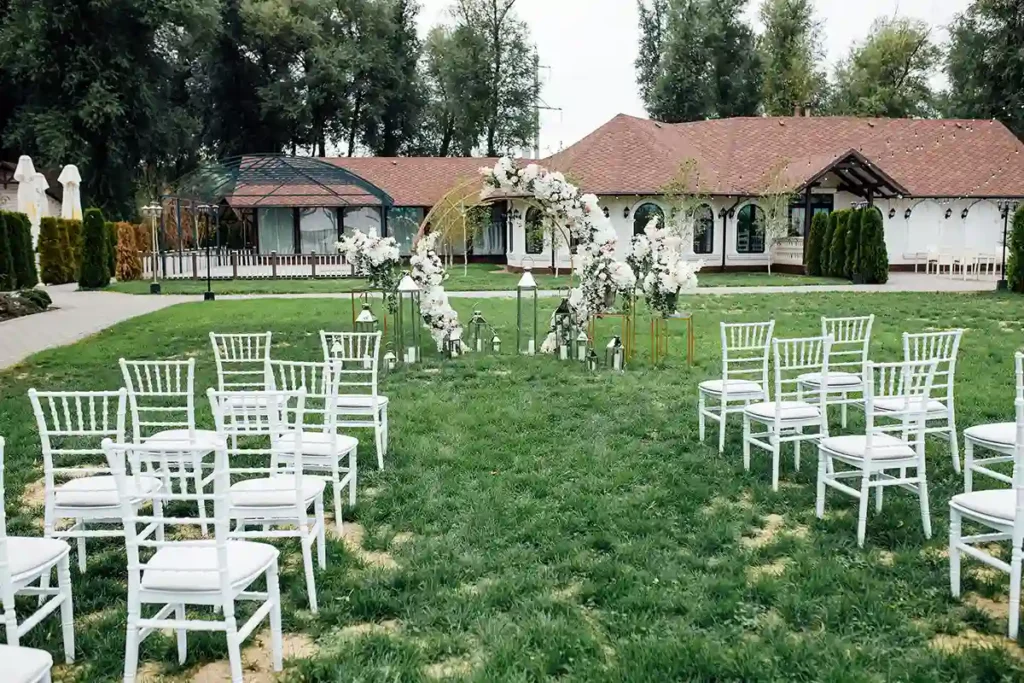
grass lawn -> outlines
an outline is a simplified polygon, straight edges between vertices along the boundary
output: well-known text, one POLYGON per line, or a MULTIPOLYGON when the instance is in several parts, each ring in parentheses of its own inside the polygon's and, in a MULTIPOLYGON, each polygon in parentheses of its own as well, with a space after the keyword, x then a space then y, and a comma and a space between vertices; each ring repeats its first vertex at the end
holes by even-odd
MULTIPOLYGON (((225 294, 273 293, 329 293, 359 291, 366 289, 366 281, 360 278, 341 279, 231 280, 213 281, 212 288, 216 293, 225 294)), ((514 290, 522 274, 507 272, 503 266, 486 264, 470 264, 465 272, 461 266, 452 267, 446 287, 449 291, 485 291, 514 290)), ((849 284, 846 280, 834 278, 819 278, 802 275, 755 273, 708 273, 700 276, 700 287, 732 286, 761 286, 849 284)), ((206 281, 174 280, 161 282, 162 292, 168 294, 200 294, 206 291, 206 281)), ((149 294, 149 281, 131 281, 111 284, 109 290, 133 294, 149 294)), ((569 287, 569 277, 537 274, 536 278, 541 289, 556 289, 569 287)))
MULTIPOLYGON (((946 556, 947 500, 962 488, 943 443, 928 442, 934 539, 923 540, 916 497, 892 490, 881 514, 870 512, 865 550, 855 547, 856 503, 830 491, 825 521, 814 518, 814 457, 797 473, 786 456, 779 493, 771 492, 769 459, 755 455, 751 473, 742 472, 739 420, 731 423, 724 457, 697 438, 696 383, 718 373, 718 322, 776 318, 779 337, 815 334, 822 314, 877 314, 871 355, 880 361, 899 358, 901 332, 965 326, 957 386, 959 427, 1012 418, 1013 352, 1024 342, 1024 298, 993 295, 807 294, 695 298, 698 364, 688 369, 679 357, 681 338, 672 339, 672 360, 664 370, 647 366, 648 339, 639 338, 640 359, 624 374, 586 372, 578 364, 513 356, 515 305, 507 300, 454 301, 463 315, 479 306, 506 342, 506 355, 469 356, 443 364, 432 353, 425 364, 388 375, 382 387, 391 400, 392 449, 383 472, 375 471, 372 448, 361 448, 359 505, 346 511, 345 538, 328 541, 328 569, 316 572, 321 614, 308 613, 297 542, 282 542, 284 626, 297 657, 286 661, 286 680, 311 682, 458 679, 482 681, 937 681, 1010 681, 1024 678, 1024 650, 1005 639, 1007 577, 964 559, 964 601, 950 599, 946 556)), ((0 375, 0 433, 8 438, 6 504, 12 533, 39 533, 42 508, 22 492, 41 476, 39 448, 27 388, 108 389, 119 387, 118 357, 196 357, 200 393, 216 381, 207 332, 273 330, 275 357, 310 360, 319 356, 318 330, 347 326, 347 304, 330 300, 189 303, 138 318, 69 347, 42 353, 0 375)), ((120 543, 90 539, 90 571, 82 576, 73 565, 78 666, 57 668, 55 680, 96 683, 120 680, 125 632, 125 555, 120 543)), ((177 666, 173 636, 154 633, 141 650, 152 680, 185 681, 213 671, 226 652, 222 635, 189 634, 189 663, 177 666)), ((59 619, 49 618, 23 642, 60 654, 59 619)), ((204 427, 212 423, 203 397, 197 403, 204 427)), ((863 427, 855 412, 850 431, 863 427)))

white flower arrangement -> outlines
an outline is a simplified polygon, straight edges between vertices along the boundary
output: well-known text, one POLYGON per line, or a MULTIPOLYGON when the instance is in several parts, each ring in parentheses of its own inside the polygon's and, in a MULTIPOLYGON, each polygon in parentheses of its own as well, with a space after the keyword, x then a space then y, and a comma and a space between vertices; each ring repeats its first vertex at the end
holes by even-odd
POLYGON ((411 276, 421 290, 420 309, 423 320, 436 344, 438 351, 442 350, 444 340, 446 336, 461 337, 462 329, 457 313, 451 306, 443 285, 448 276, 442 261, 435 248, 437 237, 437 233, 423 237, 416 244, 410 260, 411 276))
POLYGON ((627 260, 640 274, 641 288, 648 306, 666 317, 676 312, 679 294, 684 291, 693 291, 698 285, 697 274, 704 265, 703 259, 693 262, 687 261, 683 253, 684 240, 672 229, 659 227, 659 219, 655 217, 648 222, 643 235, 633 237, 631 254, 627 260))
POLYGON ((371 288, 382 292, 389 309, 394 313, 396 302, 395 293, 397 286, 397 269, 400 264, 400 252, 396 241, 390 237, 382 238, 377 236, 375 232, 366 233, 354 231, 336 243, 336 248, 353 267, 355 275, 367 278, 371 288))

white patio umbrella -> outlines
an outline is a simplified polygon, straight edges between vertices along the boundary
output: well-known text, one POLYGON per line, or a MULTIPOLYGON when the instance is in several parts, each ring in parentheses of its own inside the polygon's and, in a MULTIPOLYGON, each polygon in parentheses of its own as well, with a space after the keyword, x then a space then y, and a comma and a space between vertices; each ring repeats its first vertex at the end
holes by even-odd
POLYGON ((17 211, 28 216, 34 228, 38 230, 39 216, 41 207, 37 203, 37 193, 35 188, 36 172, 31 157, 22 154, 19 159, 13 178, 18 182, 17 203, 17 211))
POLYGON ((58 182, 63 186, 63 197, 61 217, 65 219, 69 219, 82 220, 82 215, 81 196, 80 191, 81 177, 76 165, 66 165, 58 178, 58 182))

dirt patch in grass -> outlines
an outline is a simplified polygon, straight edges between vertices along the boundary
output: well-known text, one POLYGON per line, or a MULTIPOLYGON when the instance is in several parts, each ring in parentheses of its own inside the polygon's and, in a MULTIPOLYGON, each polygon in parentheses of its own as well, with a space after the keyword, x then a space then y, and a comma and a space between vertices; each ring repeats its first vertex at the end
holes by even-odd
POLYGON ((779 577, 784 573, 789 564, 789 560, 785 558, 781 558, 770 563, 748 567, 746 571, 748 582, 755 583, 759 580, 765 577, 779 577))
POLYGON ((442 660, 424 667, 423 673, 428 679, 440 680, 452 678, 463 678, 469 676, 472 672, 475 666, 474 658, 467 656, 455 657, 442 660))
POLYGON ((496 579, 489 577, 485 577, 474 583, 465 583, 460 585, 457 590, 461 594, 477 596, 485 592, 490 587, 496 583, 496 579))
POLYGON ((772 513, 763 518, 763 526, 756 530, 753 536, 747 536, 740 539, 741 544, 745 547, 751 549, 757 549, 765 547, 775 542, 776 538, 783 530, 785 523, 784 518, 780 515, 772 513))
POLYGON ((395 547, 401 547, 415 540, 415 535, 411 532, 398 532, 393 537, 390 544, 395 547))
POLYGON ((703 509, 704 513, 712 516, 724 512, 734 510, 743 511, 753 509, 753 501, 750 492, 744 492, 739 499, 734 500, 723 496, 715 496, 711 500, 703 509))
POLYGON ((983 583, 995 583, 1007 577, 1007 573, 988 565, 974 565, 968 571, 970 576, 983 583))
POLYGON ((389 553, 381 551, 371 551, 363 548, 363 542, 366 535, 365 529, 361 524, 351 522, 344 524, 340 534, 334 524, 328 525, 330 531, 336 538, 340 539, 348 550, 357 556, 364 565, 386 569, 396 569, 400 566, 389 553))
POLYGON ((964 596, 963 602, 968 605, 984 613, 994 619, 1001 620, 1008 619, 1009 605, 1007 601, 1000 599, 991 599, 974 593, 970 593, 964 596))
POLYGON ((401 625, 399 621, 395 620, 386 620, 381 622, 362 622, 343 627, 332 631, 332 638, 345 639, 351 639, 373 634, 393 634, 399 631, 401 625))
MULTIPOLYGON (((243 678, 246 683, 271 683, 277 680, 280 674, 273 671, 270 631, 263 631, 255 636, 249 645, 242 652, 242 660, 243 678)), ((285 660, 309 658, 315 654, 318 649, 315 643, 307 634, 283 634, 283 656, 285 660)), ((189 680, 193 683, 222 683, 230 680, 230 665, 226 659, 204 665, 194 672, 189 680)))
POLYGON ((971 628, 954 635, 944 634, 937 634, 929 642, 930 648, 949 654, 956 654, 969 649, 1001 649, 1018 659, 1024 661, 1024 651, 1013 641, 1003 635, 982 634, 971 628))
POLYGON ((552 592, 552 596, 555 600, 562 601, 574 601, 578 596, 582 588, 581 584, 577 582, 574 582, 563 587, 557 589, 552 592))
POLYGON ((45 506, 45 479, 40 479, 29 484, 24 488, 21 499, 23 506, 27 508, 36 508, 45 506))
POLYGON ((878 563, 883 566, 888 567, 894 566, 895 559, 895 555, 892 551, 882 550, 878 554, 878 563))

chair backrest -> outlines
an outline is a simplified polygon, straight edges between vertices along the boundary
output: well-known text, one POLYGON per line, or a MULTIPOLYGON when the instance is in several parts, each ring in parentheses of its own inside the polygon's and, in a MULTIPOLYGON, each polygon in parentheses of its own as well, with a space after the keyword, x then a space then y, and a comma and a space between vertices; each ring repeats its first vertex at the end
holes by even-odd
POLYGON ((832 371, 863 373, 865 363, 868 359, 872 328, 875 316, 872 314, 868 316, 821 318, 821 336, 832 336, 832 342, 829 366, 832 371))
POLYGON ((337 365, 339 376, 338 383, 340 395, 369 395, 376 398, 378 391, 379 367, 379 355, 382 332, 364 333, 330 333, 321 331, 321 338, 326 359, 337 365))
POLYGON ((210 337, 213 348, 218 376, 218 390, 224 391, 261 390, 265 388, 265 366, 270 357, 272 332, 253 334, 219 334, 211 332, 210 337))
POLYGON ((1015 401, 1016 435, 1012 484, 1016 492, 1016 510, 1015 521, 1018 526, 1024 524, 1024 398, 1018 397, 1015 401))
POLYGON ((1015 355, 1016 399, 1024 399, 1024 353, 1018 352, 1015 355))
POLYGON ((946 331, 903 334, 904 361, 926 361, 933 360, 937 362, 934 379, 931 388, 934 395, 943 397, 949 408, 954 397, 955 371, 958 352, 964 329, 955 329, 946 331))
POLYGON ((314 426, 328 434, 336 434, 337 412, 337 401, 339 393, 340 364, 333 362, 272 361, 267 364, 267 387, 269 391, 299 392, 305 390, 304 415, 304 423, 308 426, 314 426))
MULTIPOLYGON (((827 386, 830 350, 832 339, 828 335, 819 337, 795 338, 782 339, 776 338, 772 340, 774 363, 774 400, 777 406, 785 401, 808 400, 812 397, 818 401, 823 421, 827 420, 826 405, 827 392, 822 391, 814 392, 809 398, 801 387, 800 376, 813 372, 821 374, 821 386, 827 386)), ((778 408, 774 413, 778 419, 783 413, 778 408)))
POLYGON ((767 392, 768 385, 769 358, 775 320, 766 322, 748 323, 720 323, 723 364, 723 380, 736 379, 744 379, 750 381, 759 381, 767 392))
MULTIPOLYGON (((182 450, 181 442, 159 442, 118 444, 104 438, 102 447, 108 462, 108 467, 115 480, 125 534, 128 563, 129 596, 139 591, 144 563, 143 555, 167 547, 209 547, 211 540, 174 540, 179 535, 187 539, 196 537, 195 532, 176 534, 175 529, 186 530, 209 521, 198 517, 176 517, 154 512, 149 506, 136 506, 138 483, 133 481, 144 470, 143 462, 168 470, 190 454, 182 450), (166 529, 162 540, 151 531, 156 524, 166 529)), ((186 574, 216 571, 226 617, 231 615, 233 595, 229 570, 228 541, 230 537, 229 498, 230 476, 225 442, 221 439, 216 443, 212 473, 213 487, 193 492, 186 486, 179 493, 165 487, 146 496, 166 510, 168 503, 184 501, 203 506, 213 502, 213 543, 216 549, 216 563, 214 567, 204 564, 200 566, 176 565, 172 571, 186 574)))
POLYGON ((37 422, 42 450, 47 498, 52 494, 56 478, 106 473, 108 469, 102 445, 103 439, 109 438, 118 444, 124 441, 127 390, 123 388, 117 391, 79 392, 40 392, 33 388, 28 393, 37 422))
POLYGON ((160 361, 128 361, 121 357, 119 361, 127 393, 128 406, 131 413, 133 441, 138 442, 156 432, 171 429, 187 429, 192 439, 196 428, 194 394, 195 359, 160 361))
POLYGON ((874 437, 889 432, 897 432, 911 437, 911 444, 924 450, 927 406, 933 392, 939 361, 932 359, 882 363, 868 362, 865 367, 865 389, 864 393, 867 447, 868 452, 878 454, 878 448, 873 445, 874 437))
POLYGON ((8 556, 5 507, 4 466, 5 440, 0 436, 0 609, 6 611, 7 605, 14 609, 14 591, 8 556))

